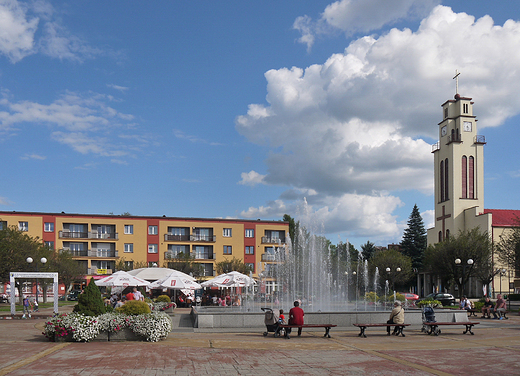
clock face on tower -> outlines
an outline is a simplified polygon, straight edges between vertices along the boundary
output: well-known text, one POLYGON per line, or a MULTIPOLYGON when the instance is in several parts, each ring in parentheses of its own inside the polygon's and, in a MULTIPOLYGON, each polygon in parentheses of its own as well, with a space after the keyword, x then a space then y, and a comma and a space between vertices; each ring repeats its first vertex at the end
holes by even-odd
POLYGON ((447 126, 443 126, 441 129, 441 136, 445 136, 447 133, 447 126))
POLYGON ((467 132, 471 132, 472 130, 472 123, 467 121, 464 121, 463 126, 464 131, 467 132))

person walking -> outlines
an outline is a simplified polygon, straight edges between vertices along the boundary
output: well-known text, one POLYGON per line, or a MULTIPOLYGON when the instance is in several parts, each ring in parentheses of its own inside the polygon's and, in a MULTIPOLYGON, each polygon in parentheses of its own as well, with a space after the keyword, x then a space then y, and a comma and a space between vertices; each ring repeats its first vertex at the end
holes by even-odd
POLYGON ((29 318, 31 318, 31 312, 32 304, 28 297, 24 297, 23 300, 23 314, 22 319, 26 319, 26 313, 27 313, 29 318))

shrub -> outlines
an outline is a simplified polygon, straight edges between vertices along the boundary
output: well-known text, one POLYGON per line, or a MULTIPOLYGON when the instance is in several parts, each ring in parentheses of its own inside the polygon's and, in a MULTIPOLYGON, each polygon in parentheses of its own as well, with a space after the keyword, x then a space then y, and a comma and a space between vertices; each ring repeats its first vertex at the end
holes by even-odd
POLYGON ((78 303, 74 306, 73 312, 81 313, 87 316, 95 316, 103 314, 107 311, 102 298, 100 291, 98 287, 95 283, 93 278, 92 278, 82 294, 78 295, 78 303))
POLYGON ((416 302, 416 306, 418 307, 431 306, 432 308, 441 307, 442 307, 442 303, 440 301, 436 300, 429 299, 426 299, 416 302))
POLYGON ((151 310, 149 306, 146 302, 141 301, 131 300, 132 301, 127 301, 124 305, 118 308, 116 308, 116 312, 122 313, 128 315, 138 315, 151 313, 151 310))
POLYGON ((156 302, 163 302, 170 303, 171 301, 170 297, 167 295, 161 295, 156 298, 156 302))
POLYGON ((483 306, 484 306, 484 302, 481 302, 480 300, 478 301, 473 303, 474 307, 474 309, 480 312, 481 311, 483 306))

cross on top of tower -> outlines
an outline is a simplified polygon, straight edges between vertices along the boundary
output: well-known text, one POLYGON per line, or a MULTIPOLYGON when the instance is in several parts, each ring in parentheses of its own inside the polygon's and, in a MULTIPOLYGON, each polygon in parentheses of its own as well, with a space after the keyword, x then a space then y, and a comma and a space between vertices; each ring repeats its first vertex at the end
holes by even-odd
POLYGON ((459 88, 459 80, 458 78, 460 74, 460 71, 459 73, 457 69, 456 71, 456 75, 452 78, 456 80, 456 95, 458 94, 459 88))

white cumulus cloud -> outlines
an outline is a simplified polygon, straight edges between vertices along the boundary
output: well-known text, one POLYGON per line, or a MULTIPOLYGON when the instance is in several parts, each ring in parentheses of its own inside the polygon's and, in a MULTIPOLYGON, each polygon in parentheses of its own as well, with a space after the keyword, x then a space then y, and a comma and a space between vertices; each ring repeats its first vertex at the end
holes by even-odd
MULTIPOLYGON (((340 229, 339 224, 347 224, 356 234, 397 234, 400 227, 392 213, 406 200, 406 190, 417 190, 430 196, 433 192, 431 144, 438 139, 438 124, 442 116, 440 105, 455 94, 455 85, 452 78, 457 68, 461 72, 459 93, 475 99, 474 111, 479 120, 479 129, 502 124, 507 118, 520 113, 520 98, 517 94, 520 83, 520 50, 511 47, 520 45, 520 23, 511 20, 496 26, 489 15, 478 19, 465 13, 455 13, 448 7, 437 5, 421 23, 417 30, 393 29, 381 36, 367 36, 353 40, 343 52, 332 55, 325 62, 304 68, 296 67, 271 70, 265 73, 267 84, 267 104, 250 104, 246 114, 236 117, 236 129, 251 142, 269 146, 271 150, 265 162, 267 174, 262 176, 262 184, 288 186, 287 193, 281 195, 280 200, 296 199, 297 193, 312 189, 315 193, 309 201, 331 231, 340 229), (356 220, 350 220, 350 213, 356 214, 356 220)), ((280 207, 280 202, 257 210, 268 213, 280 207)), ((255 209, 250 208, 242 214, 255 216, 255 209)))

